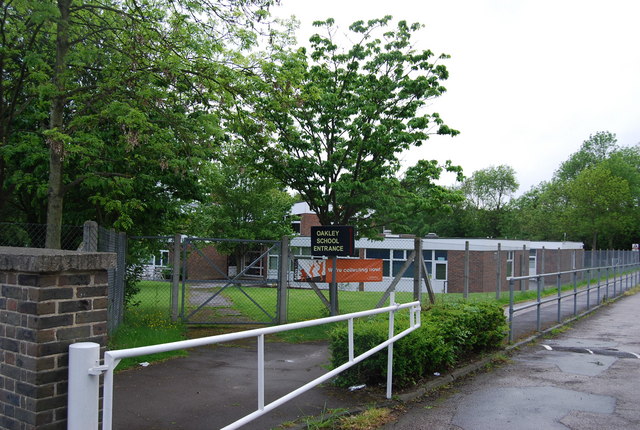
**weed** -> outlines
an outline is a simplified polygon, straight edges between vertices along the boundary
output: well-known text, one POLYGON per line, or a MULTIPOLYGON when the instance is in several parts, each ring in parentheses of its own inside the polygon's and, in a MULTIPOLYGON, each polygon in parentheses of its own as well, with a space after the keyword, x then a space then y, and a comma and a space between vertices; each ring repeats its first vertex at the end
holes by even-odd
POLYGON ((370 408, 359 414, 339 418, 338 423, 338 428, 342 430, 369 430, 376 429, 393 420, 392 410, 388 408, 370 408))
POLYGON ((337 419, 349 410, 343 408, 339 408, 333 409, 325 407, 321 412, 319 416, 311 417, 306 417, 305 422, 307 429, 317 430, 322 429, 331 429, 336 428, 337 419))

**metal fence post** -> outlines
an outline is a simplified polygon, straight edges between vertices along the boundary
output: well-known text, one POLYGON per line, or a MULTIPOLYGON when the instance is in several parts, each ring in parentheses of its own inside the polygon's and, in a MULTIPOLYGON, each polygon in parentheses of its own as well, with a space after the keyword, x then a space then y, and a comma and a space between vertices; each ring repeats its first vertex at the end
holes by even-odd
POLYGON ((413 300, 422 302, 421 297, 421 289, 422 269, 423 265, 422 244, 422 239, 418 237, 414 239, 414 244, 415 256, 413 266, 414 270, 413 289, 413 300))
POLYGON ((599 266, 597 269, 597 304, 600 304, 601 302, 600 294, 601 282, 601 269, 599 266))
POLYGON ((562 295, 561 276, 562 276, 560 271, 558 271, 556 284, 557 286, 557 322, 560 323, 562 319, 561 316, 561 305, 562 295))
POLYGON ((615 298, 617 295, 617 265, 614 265, 613 268, 613 297, 615 298))
POLYGON ((126 285, 125 281, 126 269, 127 238, 126 233, 125 233, 121 232, 117 233, 116 242, 117 264, 115 276, 116 291, 117 293, 115 297, 116 301, 117 311, 116 328, 122 323, 124 314, 124 308, 125 304, 124 301, 126 285))
POLYGON ((283 237, 281 241, 280 250, 278 285, 278 291, 277 295, 278 299, 277 308, 277 320, 279 324, 285 324, 288 319, 288 293, 287 289, 289 269, 289 262, 290 256, 289 251, 290 239, 287 237, 283 237))
POLYGON ((574 272, 572 272, 573 284, 573 298, 574 306, 573 315, 576 316, 577 314, 577 274, 574 270, 574 272))
MULTIPOLYGON (((525 274, 525 264, 526 264, 528 268, 528 257, 526 254, 526 249, 527 251, 526 245, 523 245, 522 253, 520 257, 520 277, 523 277, 525 274)), ((524 279, 520 279, 520 291, 524 291, 529 288, 525 288, 525 283, 524 279)), ((527 282, 528 284, 528 279, 527 282)))
POLYGON ((182 238, 180 234, 175 234, 173 239, 172 272, 171 297, 171 318, 173 322, 177 321, 179 312, 178 311, 179 289, 180 283, 181 261, 181 244, 182 238))
POLYGON ((541 330, 541 301, 543 285, 542 284, 543 280, 542 276, 538 276, 537 279, 536 286, 537 284, 537 295, 536 318, 537 318, 536 327, 537 331, 540 332, 541 330))
MULTIPOLYGON (((545 247, 543 246, 541 250, 541 255, 540 274, 544 275, 546 272, 545 267, 546 269, 545 254, 545 247)), ((543 276, 543 290, 545 289, 546 283, 546 278, 545 280, 543 276)))
POLYGON ((469 250, 469 241, 465 241, 464 267, 464 283, 463 296, 466 300, 467 299, 469 294, 469 257, 470 259, 469 250))
POLYGON ((68 413, 67 430, 86 430, 90 429, 97 430, 99 425, 99 374, 91 375, 88 370, 98 365, 100 352, 100 344, 92 342, 72 343, 69 348, 68 413))
POLYGON ((501 247, 501 243, 497 243, 497 253, 496 258, 497 262, 496 281, 496 300, 500 299, 501 292, 502 276, 502 264, 501 247))
POLYGON ((592 268, 589 268, 588 272, 587 273, 587 288, 586 292, 587 304, 587 310, 591 309, 590 308, 590 301, 591 281, 591 274, 592 268))
POLYGON ((514 338, 513 327, 514 301, 514 283, 513 279, 509 279, 509 343, 513 342, 514 338))
POLYGON ((94 221, 85 221, 83 228, 83 233, 82 252, 97 252, 98 248, 98 224, 94 221))

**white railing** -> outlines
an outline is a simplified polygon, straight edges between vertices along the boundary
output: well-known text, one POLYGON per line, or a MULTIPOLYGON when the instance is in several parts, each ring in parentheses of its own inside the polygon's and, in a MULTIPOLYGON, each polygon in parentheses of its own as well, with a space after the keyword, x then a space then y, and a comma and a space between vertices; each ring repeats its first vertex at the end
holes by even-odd
POLYGON ((222 429, 226 430, 235 429, 259 417, 349 368, 384 348, 388 348, 387 391, 386 396, 391 399, 393 351, 393 343, 420 327, 420 301, 403 304, 395 304, 392 295, 391 300, 392 305, 383 308, 265 328, 156 345, 105 352, 103 365, 99 365, 99 344, 87 342, 72 344, 69 350, 69 385, 68 430, 77 430, 98 429, 99 401, 99 375, 104 374, 103 422, 102 430, 112 429, 114 371, 121 359, 202 346, 248 338, 256 337, 258 344, 258 378, 257 385, 258 409, 222 429), (347 362, 271 403, 265 405, 264 394, 264 335, 319 325, 348 320, 348 350, 349 358, 347 362), (389 336, 386 341, 356 357, 354 355, 354 343, 353 322, 355 318, 365 317, 382 313, 389 313, 389 336), (394 314, 400 309, 410 309, 409 327, 398 334, 394 334, 394 314))

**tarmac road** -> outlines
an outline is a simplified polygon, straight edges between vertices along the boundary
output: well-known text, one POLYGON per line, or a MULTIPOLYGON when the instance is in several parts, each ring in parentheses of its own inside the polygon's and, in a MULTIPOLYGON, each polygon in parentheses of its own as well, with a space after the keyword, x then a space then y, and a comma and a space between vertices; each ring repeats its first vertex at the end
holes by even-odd
MULTIPOLYGON (((113 428, 123 430, 186 430, 219 429, 257 410, 257 348, 255 340, 229 345, 199 348, 191 351, 189 356, 147 366, 115 374, 113 428)), ((265 405, 325 373, 329 358, 327 343, 314 343, 292 344, 277 342, 265 342, 265 405)), ((348 408, 366 404, 372 400, 365 391, 355 393, 329 386, 320 386, 307 392, 246 425, 242 429, 270 429, 302 417, 319 416, 331 409, 348 408)))
POLYGON ((409 404, 408 410, 398 421, 384 426, 386 430, 430 429, 465 430, 504 430, 574 429, 587 430, 640 429, 640 317, 640 293, 632 296, 624 297, 577 322, 563 334, 524 347, 512 355, 510 363, 455 383, 453 387, 437 396, 427 397, 409 404))

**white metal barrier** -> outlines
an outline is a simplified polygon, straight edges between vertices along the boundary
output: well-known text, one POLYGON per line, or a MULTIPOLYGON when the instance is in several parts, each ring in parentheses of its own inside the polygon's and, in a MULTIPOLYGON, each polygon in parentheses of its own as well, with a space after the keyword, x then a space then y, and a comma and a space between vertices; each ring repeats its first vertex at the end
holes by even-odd
POLYGON ((388 348, 387 391, 387 398, 391 398, 393 351, 393 343, 420 327, 420 301, 403 304, 395 304, 391 295, 391 305, 383 308, 265 328, 156 345, 105 352, 103 365, 99 364, 99 344, 87 342, 72 344, 69 350, 69 379, 68 430, 77 430, 98 429, 99 375, 104 374, 103 422, 102 430, 112 430, 114 371, 121 359, 202 346, 248 338, 257 337, 258 347, 258 388, 258 407, 256 411, 223 428, 225 430, 235 429, 259 417, 349 368, 384 348, 388 348), (349 361, 271 403, 265 405, 264 392, 264 335, 341 321, 348 320, 348 341, 349 361), (354 348, 353 319, 374 315, 389 312, 389 338, 377 346, 355 357, 354 348), (400 309, 409 309, 410 314, 409 327, 398 334, 394 334, 394 314, 400 309))

